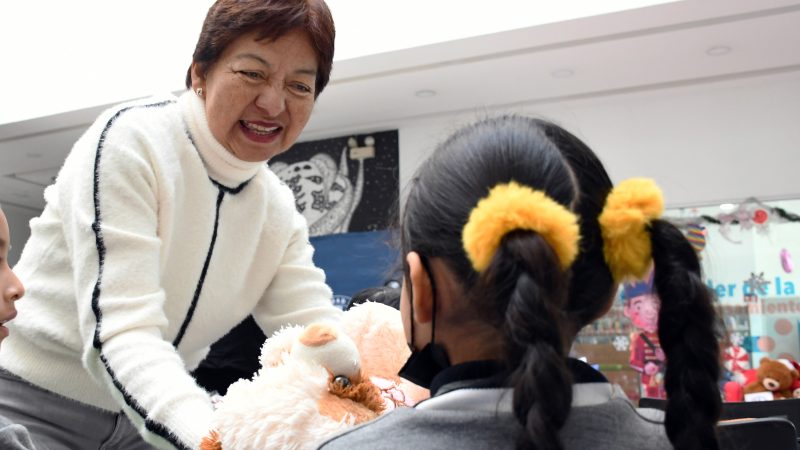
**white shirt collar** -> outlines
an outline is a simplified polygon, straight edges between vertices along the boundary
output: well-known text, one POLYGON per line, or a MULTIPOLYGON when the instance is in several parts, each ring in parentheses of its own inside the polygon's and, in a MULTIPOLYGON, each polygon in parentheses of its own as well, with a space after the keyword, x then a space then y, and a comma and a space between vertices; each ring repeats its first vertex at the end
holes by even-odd
MULTIPOLYGON (((513 392, 511 388, 464 388, 454 390, 419 403, 415 408, 422 409, 451 409, 482 411, 508 412, 512 411, 513 392)), ((592 406, 605 403, 616 397, 625 395, 620 386, 598 381, 597 383, 582 383, 573 385, 573 394, 572 407, 592 406)))

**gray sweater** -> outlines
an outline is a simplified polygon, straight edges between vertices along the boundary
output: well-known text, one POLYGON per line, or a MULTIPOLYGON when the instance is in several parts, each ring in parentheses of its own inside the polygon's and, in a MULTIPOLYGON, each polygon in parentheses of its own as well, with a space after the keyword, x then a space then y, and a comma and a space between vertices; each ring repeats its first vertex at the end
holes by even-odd
MULTIPOLYGON (((511 389, 492 388, 478 389, 468 388, 449 391, 419 404, 416 408, 399 409, 327 441, 320 446, 320 450, 356 449, 394 449, 405 448, 417 450, 432 449, 513 449, 519 426, 511 411, 511 389)), ((621 450, 632 449, 662 450, 672 448, 663 426, 663 414, 660 410, 637 410, 619 387, 608 383, 583 383, 574 385, 573 404, 570 416, 560 434, 565 449, 621 450)))
POLYGON ((10 423, 6 418, 0 416, 0 449, 7 450, 33 450, 34 446, 27 430, 24 426, 17 424, 10 423))

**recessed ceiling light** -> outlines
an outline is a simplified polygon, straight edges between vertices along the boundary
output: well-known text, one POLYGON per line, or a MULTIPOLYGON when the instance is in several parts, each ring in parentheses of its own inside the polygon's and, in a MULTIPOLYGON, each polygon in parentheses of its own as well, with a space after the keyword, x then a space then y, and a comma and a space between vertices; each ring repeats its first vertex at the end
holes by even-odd
POLYGON ((563 69, 558 69, 553 71, 550 73, 552 77, 562 79, 571 77, 575 74, 574 70, 567 68, 561 68, 563 69))
POLYGON ((711 47, 706 50, 706 54, 710 56, 720 56, 725 55, 731 52, 732 48, 728 46, 724 45, 716 45, 711 47))
POLYGON ((427 89, 423 89, 415 92, 415 96, 419 98, 429 98, 433 97, 437 95, 437 93, 435 90, 427 89))

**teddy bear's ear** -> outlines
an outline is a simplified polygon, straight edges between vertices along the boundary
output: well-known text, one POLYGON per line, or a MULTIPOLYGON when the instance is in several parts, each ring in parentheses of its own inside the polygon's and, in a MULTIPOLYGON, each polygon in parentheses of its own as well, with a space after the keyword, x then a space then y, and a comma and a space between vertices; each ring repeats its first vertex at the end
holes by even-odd
POLYGON ((759 363, 761 364, 765 364, 766 362, 770 361, 770 358, 766 356, 765 356, 763 357, 762 357, 759 363))

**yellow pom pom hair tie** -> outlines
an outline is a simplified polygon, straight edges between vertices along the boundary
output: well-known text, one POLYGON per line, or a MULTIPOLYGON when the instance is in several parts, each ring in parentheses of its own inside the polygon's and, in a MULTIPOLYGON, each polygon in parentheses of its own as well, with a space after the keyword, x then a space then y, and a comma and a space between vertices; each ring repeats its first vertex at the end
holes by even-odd
POLYGON ((615 281, 619 282, 626 278, 641 279, 647 274, 652 257, 652 246, 647 227, 653 220, 659 218, 664 208, 662 192, 652 179, 637 178, 624 181, 615 187, 608 196, 599 220, 604 241, 604 255, 615 281))
POLYGON ((514 230, 531 230, 542 236, 555 252, 563 268, 569 267, 578 253, 579 229, 576 216, 566 208, 552 199, 543 192, 512 182, 505 184, 500 184, 492 188, 488 196, 480 200, 471 213, 462 233, 463 245, 474 269, 479 272, 486 269, 505 235, 514 230))

